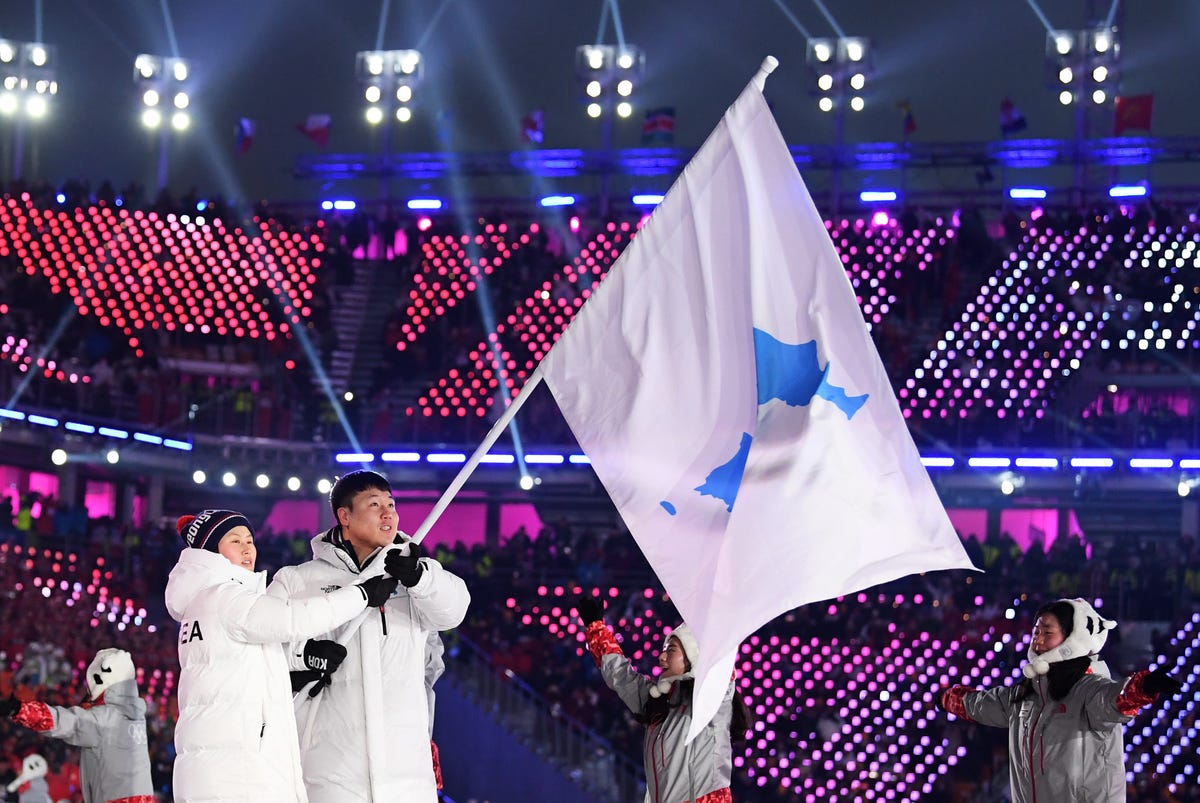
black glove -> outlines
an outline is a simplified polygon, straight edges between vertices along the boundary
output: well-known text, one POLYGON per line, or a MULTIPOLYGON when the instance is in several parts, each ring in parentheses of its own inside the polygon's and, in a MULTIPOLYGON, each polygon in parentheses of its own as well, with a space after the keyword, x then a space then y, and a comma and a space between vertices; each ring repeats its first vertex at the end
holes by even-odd
POLYGON ((577 610, 585 626, 603 619, 605 607, 603 601, 590 596, 580 596, 577 602, 577 610))
POLYGON ((19 700, 13 695, 9 695, 8 697, 0 699, 0 718, 8 718, 13 716, 20 710, 21 704, 19 700))
POLYGON ((1160 668, 1148 673, 1143 679, 1142 684, 1143 690, 1152 694, 1168 696, 1173 696, 1181 691, 1182 685, 1178 680, 1168 674, 1165 668, 1160 668))
POLYGON ((385 556, 385 570, 407 588, 414 587, 419 581, 425 569, 420 561, 424 551, 419 543, 409 541, 408 546, 409 555, 404 555, 400 549, 390 549, 385 556))
POLYGON ((331 674, 336 671, 347 655, 346 647, 335 641, 309 639, 305 645, 303 651, 303 658, 306 668, 326 674, 331 674))
POLYGON ((367 608, 382 607, 395 591, 397 586, 397 579, 381 575, 366 580, 358 584, 367 602, 367 608))

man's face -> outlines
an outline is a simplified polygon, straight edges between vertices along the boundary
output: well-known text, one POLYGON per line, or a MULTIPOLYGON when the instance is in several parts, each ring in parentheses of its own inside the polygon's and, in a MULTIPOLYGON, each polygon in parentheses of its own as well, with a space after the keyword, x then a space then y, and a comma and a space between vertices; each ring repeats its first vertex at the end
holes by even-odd
POLYGON ((394 499, 389 492, 381 489, 366 489, 353 497, 348 507, 338 508, 337 515, 344 536, 356 548, 371 550, 392 544, 396 534, 397 520, 394 499))

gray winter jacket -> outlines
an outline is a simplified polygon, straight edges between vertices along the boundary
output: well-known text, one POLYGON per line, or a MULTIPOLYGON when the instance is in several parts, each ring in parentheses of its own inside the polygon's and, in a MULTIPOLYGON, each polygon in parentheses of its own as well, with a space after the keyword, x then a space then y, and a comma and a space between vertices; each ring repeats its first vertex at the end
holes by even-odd
MULTIPOLYGON (((691 694, 684 699, 683 682, 676 682, 669 692, 670 710, 663 722, 647 725, 643 741, 643 757, 647 783, 646 803, 689 803, 707 794, 731 786, 732 754, 730 732, 735 686, 730 682, 716 716, 689 745, 684 743, 691 724, 691 694)), ((618 650, 600 656, 598 663, 603 679, 633 713, 641 715, 650 700, 649 691, 656 681, 636 671, 628 659, 618 650)))
POLYGON ((1018 702, 1018 686, 966 692, 962 699, 967 717, 983 725, 1009 728, 1010 782, 1013 803, 1113 803, 1126 800, 1126 788, 1122 728, 1133 716, 1122 713, 1116 702, 1127 681, 1111 679, 1103 662, 1096 661, 1090 673, 1082 676, 1060 702, 1049 698, 1047 677, 1043 675, 1032 680, 1033 692, 1018 702))
POLYGON ((151 800, 154 793, 147 747, 146 705, 139 695, 135 680, 131 679, 114 684, 104 692, 103 703, 88 707, 63 707, 26 702, 15 718, 18 722, 44 734, 81 748, 80 773, 84 803, 105 803, 144 796, 151 800))

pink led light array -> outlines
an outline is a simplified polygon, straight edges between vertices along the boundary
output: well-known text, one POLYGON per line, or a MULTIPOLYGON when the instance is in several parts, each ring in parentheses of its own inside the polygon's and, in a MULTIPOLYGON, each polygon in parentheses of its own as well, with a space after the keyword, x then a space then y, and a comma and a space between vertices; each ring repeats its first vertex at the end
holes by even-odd
POLYGON ((1070 375, 1096 341, 1108 312, 1092 300, 1105 291, 1098 265, 1113 246, 1112 237, 1090 233, 1085 229, 1065 234, 1031 228, 1019 245, 940 340, 923 363, 897 392, 905 417, 966 417, 973 406, 992 410, 999 419, 1010 415, 1043 417, 1047 396, 1060 378, 1070 375))
POLYGON ((888 288, 889 283, 898 281, 906 270, 926 271, 937 255, 955 235, 955 230, 943 227, 941 220, 937 221, 937 227, 907 233, 891 220, 881 226, 866 217, 850 220, 826 221, 825 225, 848 274, 858 302, 869 328, 881 322, 898 299, 888 288))
POLYGON ((1200 283, 1196 280, 1200 272, 1200 232, 1186 228, 1177 232, 1170 229, 1126 234, 1125 239, 1130 252, 1123 262, 1124 269, 1132 274, 1149 273, 1151 277, 1141 276, 1142 284, 1148 277, 1159 289, 1154 298, 1137 299, 1115 298, 1126 311, 1126 315, 1112 318, 1102 346, 1107 349, 1113 347, 1121 350, 1159 352, 1171 349, 1200 348, 1200 341, 1195 334, 1200 319, 1200 283))
POLYGON ((517 390, 561 334, 635 233, 636 224, 610 222, 596 234, 574 259, 523 301, 468 355, 473 364, 465 370, 452 369, 417 400, 417 407, 408 414, 451 416, 484 415, 492 404, 502 376, 509 391, 517 390))
MULTIPOLYGON (((0 345, 0 358, 16 365, 19 371, 26 373, 35 369, 40 370, 44 378, 71 383, 90 383, 92 377, 85 373, 62 371, 55 360, 34 356, 41 351, 41 347, 31 343, 27 338, 8 335, 0 345)), ((8 313, 8 305, 0 303, 0 316, 8 313)))
POLYGON ((31 204, 27 195, 5 198, 0 205, 0 256, 15 256, 30 275, 42 274, 53 293, 68 292, 80 315, 93 315, 102 326, 120 329, 137 355, 142 356, 138 333, 149 328, 270 340, 284 334, 310 314, 308 304, 324 247, 318 233, 287 232, 271 221, 256 221, 257 231, 251 234, 202 217, 116 209, 102 205, 66 210, 43 210, 31 204))
POLYGON ((413 278, 414 287, 409 291, 410 304, 405 309, 406 320, 401 324, 402 339, 397 343, 396 350, 403 351, 426 330, 426 322, 432 318, 440 316, 476 291, 478 277, 490 275, 504 265, 518 249, 529 243, 531 237, 540 231, 536 223, 510 243, 509 225, 502 223, 486 225, 482 233, 457 236, 434 236, 423 242, 421 268, 413 278), (467 252, 472 240, 479 253, 479 264, 474 264, 467 252))
POLYGON ((1180 696, 1159 701, 1141 712, 1126 730, 1125 754, 1128 780, 1132 781, 1149 773, 1169 779, 1169 784, 1196 784, 1200 775, 1200 759, 1197 755, 1198 734, 1196 724, 1200 709, 1200 612, 1195 612, 1172 637, 1168 653, 1157 657, 1153 666, 1163 666, 1185 686, 1180 696))

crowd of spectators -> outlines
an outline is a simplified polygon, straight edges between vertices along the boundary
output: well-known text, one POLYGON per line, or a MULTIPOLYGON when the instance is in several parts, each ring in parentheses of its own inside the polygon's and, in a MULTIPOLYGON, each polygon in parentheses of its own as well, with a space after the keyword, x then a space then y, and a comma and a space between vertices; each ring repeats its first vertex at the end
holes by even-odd
MULTIPOLYGON (((240 210, 218 200, 207 202, 206 212, 248 225, 256 215, 280 227, 321 233, 326 249, 303 332, 311 353, 293 337, 273 341, 141 330, 136 350, 122 333, 77 313, 66 293, 55 293, 40 275, 26 273, 13 256, 0 257, 0 343, 25 341, 23 354, 54 361, 67 375, 88 376, 88 383, 48 378, 20 366, 11 347, 0 361, 0 394, 32 407, 68 410, 177 435, 215 434, 291 440, 345 440, 337 409, 323 392, 308 354, 316 354, 326 372, 337 347, 379 355, 343 411, 359 438, 381 443, 476 442, 499 413, 494 404, 486 416, 424 416, 413 401, 448 371, 465 369, 489 330, 480 311, 485 306, 501 317, 568 263, 590 235, 587 226, 576 232, 548 225, 530 228, 529 240, 478 284, 488 304, 470 296, 444 303, 420 336, 399 350, 415 276, 426 270, 426 245, 459 233, 454 227, 437 222, 424 230, 390 212, 379 218, 363 212, 308 221, 268 207, 240 210), (388 289, 390 310, 374 330, 361 332, 359 343, 339 343, 336 320, 339 297, 355 280, 355 259, 377 258, 373 282, 388 289)), ((965 418, 909 420, 920 444, 1035 446, 1083 446, 1105 444, 1120 448, 1179 448, 1197 443, 1196 390, 1186 381, 1200 357, 1195 349, 1171 351, 1108 348, 1094 355, 1051 395, 1052 415, 999 420, 992 411, 976 405, 965 418), (1121 404, 1104 403, 1115 375, 1124 379, 1121 404)), ((950 218, 906 208, 891 225, 908 232, 954 228, 923 264, 910 252, 886 282, 895 302, 872 331, 892 381, 903 382, 980 287, 1032 230, 1116 237, 1194 225, 1182 209, 1145 205, 1091 211, 1053 210, 990 217, 969 206, 950 218)), ((1136 325, 1143 304, 1163 302, 1174 289, 1156 270, 1128 269, 1115 248, 1094 267, 1090 294, 1080 291, 1071 298, 1136 325)), ((197 198, 142 200, 134 186, 114 192, 107 182, 94 189, 74 181, 60 188, 30 187, 26 190, 47 209, 121 202, 167 213, 195 210, 197 198)), ((572 440, 554 409, 523 417, 532 438, 543 443, 572 440)), ((836 230, 865 254, 870 230, 835 224, 836 230)), ((476 263, 487 242, 460 247, 476 263)))
MULTIPOLYGON (((1162 651, 1178 624, 1200 608, 1200 548, 1193 539, 1125 539, 1087 545, 1076 536, 1058 538, 1045 551, 1036 543, 1024 551, 1006 534, 965 540, 971 558, 985 573, 944 572, 906 578, 879 588, 879 594, 906 602, 888 605, 846 599, 834 606, 812 605, 794 610, 769 625, 758 635, 842 640, 852 645, 877 645, 898 634, 930 633, 973 641, 992 628, 1020 637, 1030 630, 1029 614, 1041 600, 1076 595, 1103 600, 1103 610, 1129 627, 1136 620, 1155 622, 1149 645, 1123 645, 1118 627, 1105 654, 1119 674, 1146 663, 1145 649, 1162 651), (1015 606, 1018 618, 1010 621, 1005 611, 1015 606)), ((168 521, 132 528, 107 519, 91 520, 49 499, 25 499, 11 515, 0 512, 0 578, 5 610, 0 634, 0 691, 73 704, 82 698, 82 669, 98 648, 115 645, 130 650, 145 674, 177 672, 174 631, 161 608, 161 592, 180 545, 168 521), (61 595, 37 594, 30 577, 45 574, 51 561, 40 557, 30 571, 16 548, 50 552, 68 580, 99 577, 110 595, 139 602, 149 613, 138 627, 95 616, 86 598, 72 607, 61 595)), ((468 639, 488 655, 497 673, 511 672, 542 696, 546 712, 578 720, 637 763, 641 729, 606 692, 591 661, 575 642, 521 622, 520 607, 537 599, 539 587, 618 588, 618 596, 609 600, 610 620, 617 622, 649 603, 666 623, 679 617, 630 536, 617 528, 574 525, 564 520, 549 523, 537 534, 521 529, 490 545, 437 544, 434 554, 450 569, 466 579, 473 597, 467 619, 459 631, 447 635, 451 683, 457 640, 468 639)), ((933 727, 939 737, 970 747, 963 762, 947 771, 930 801, 968 801, 1004 782, 1007 767, 1003 733, 938 719, 933 727)), ((49 758, 57 786, 68 800, 77 756, 72 750, 0 722, 0 754, 12 761, 35 748, 49 758)), ((789 721, 775 723, 775 738, 780 748, 811 742, 843 725, 824 698, 797 707, 789 721)), ((174 695, 152 699, 150 737, 156 788, 169 800, 174 695)), ((258 567, 269 570, 305 559, 310 533, 261 533, 258 567)), ((1167 795, 1161 779, 1148 776, 1136 780, 1130 800, 1198 800, 1200 792, 1190 786, 1167 795)), ((739 800, 795 799, 795 792, 780 786, 762 787, 742 776, 734 793, 739 800)), ((810 778, 822 781, 824 770, 814 761, 810 778)))

